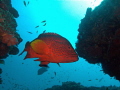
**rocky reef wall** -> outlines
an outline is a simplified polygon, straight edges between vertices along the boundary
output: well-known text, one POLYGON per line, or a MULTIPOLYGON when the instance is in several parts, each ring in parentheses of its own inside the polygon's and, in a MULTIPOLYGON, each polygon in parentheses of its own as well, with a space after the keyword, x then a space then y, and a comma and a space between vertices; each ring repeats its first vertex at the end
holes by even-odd
POLYGON ((90 8, 87 9, 85 17, 81 20, 78 31, 79 33, 77 39, 78 37, 78 41, 76 44, 76 50, 79 56, 85 59, 90 63, 94 64, 99 63, 101 62, 104 73, 108 74, 112 77, 114 77, 118 80, 120 80, 120 0, 103 0, 103 2, 93 10, 90 8))
MULTIPOLYGON (((16 31, 18 30, 16 30, 17 24, 15 18, 18 18, 19 16, 18 12, 17 11, 17 10, 12 7, 11 0, 0 0, 0 64, 4 64, 3 62, 5 61, 1 59, 4 59, 10 55, 10 54, 14 55, 18 54, 19 50, 17 47, 17 46, 21 41, 22 43, 22 38, 20 36, 16 31)), ((2 79, 0 76, 0 84, 2 84, 2 79)), ((0 74, 2 74, 2 70, 0 67, 0 74)))

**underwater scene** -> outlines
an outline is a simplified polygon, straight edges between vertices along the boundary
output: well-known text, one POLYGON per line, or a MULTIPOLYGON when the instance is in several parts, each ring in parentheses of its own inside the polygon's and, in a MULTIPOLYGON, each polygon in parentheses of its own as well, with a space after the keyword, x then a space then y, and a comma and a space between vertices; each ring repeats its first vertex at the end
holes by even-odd
POLYGON ((0 0, 0 90, 120 90, 120 28, 120 0, 0 0))

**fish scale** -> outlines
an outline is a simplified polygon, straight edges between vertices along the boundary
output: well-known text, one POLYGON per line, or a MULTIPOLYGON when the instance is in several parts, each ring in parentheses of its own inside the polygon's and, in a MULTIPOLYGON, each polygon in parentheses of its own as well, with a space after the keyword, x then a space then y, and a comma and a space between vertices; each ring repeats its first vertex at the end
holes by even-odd
POLYGON ((72 51, 73 49, 69 41, 63 37, 57 34, 53 33, 54 34, 48 33, 43 33, 45 34, 41 34, 38 38, 44 41, 49 47, 51 51, 53 56, 58 58, 56 59, 55 57, 56 63, 57 61, 57 60, 62 62, 66 62, 67 60, 68 58, 68 60, 73 58, 77 56, 75 52, 72 51))

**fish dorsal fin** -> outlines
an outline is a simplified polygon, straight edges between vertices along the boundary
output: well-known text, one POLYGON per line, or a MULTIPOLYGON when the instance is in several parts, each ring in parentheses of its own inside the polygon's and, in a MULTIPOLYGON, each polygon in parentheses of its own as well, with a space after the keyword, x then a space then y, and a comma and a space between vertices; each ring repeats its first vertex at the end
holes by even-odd
POLYGON ((47 54, 49 51, 47 44, 43 41, 39 39, 37 39, 32 42, 30 44, 32 48, 36 53, 41 54, 47 54))

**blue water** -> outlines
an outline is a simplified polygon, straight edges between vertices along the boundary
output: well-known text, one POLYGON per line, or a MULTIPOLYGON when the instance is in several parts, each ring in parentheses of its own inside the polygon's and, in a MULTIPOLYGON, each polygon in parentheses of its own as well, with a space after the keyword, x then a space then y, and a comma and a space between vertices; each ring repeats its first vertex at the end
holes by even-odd
MULTIPOLYGON (((63 63, 65 64, 60 63, 60 68, 57 64, 53 63, 50 63, 49 66, 48 71, 42 74, 43 75, 38 75, 37 72, 41 67, 38 66, 40 62, 35 62, 34 59, 29 59, 23 60, 24 56, 25 57, 26 53, 25 52, 22 56, 18 56, 18 55, 14 56, 12 55, 8 57, 5 61, 5 65, 1 65, 2 67, 3 72, 1 75, 3 80, 3 84, 1 85, 0 86, 0 90, 43 90, 47 88, 51 87, 54 85, 60 85, 63 83, 61 82, 71 81, 80 82, 82 85, 87 86, 99 86, 97 87, 114 85, 116 86, 120 86, 119 81, 115 80, 115 79, 110 77, 102 72, 101 65, 97 65, 90 64, 82 58, 79 58, 79 61, 71 63, 63 63), (54 73, 54 72, 56 72, 56 77, 54 73)), ((26 2, 29 1, 31 2, 25 7, 23 3, 23 0, 12 0, 12 4, 14 8, 18 11, 20 16, 16 19, 18 25, 17 30, 19 31, 17 31, 23 39, 23 43, 22 41, 18 46, 21 53, 24 48, 24 46, 27 41, 31 41, 36 38, 39 34, 46 30, 46 32, 54 32, 59 34, 66 38, 71 42, 73 47, 75 48, 75 43, 77 42, 78 28, 79 25, 81 21, 80 20, 85 17, 86 9, 89 7, 95 8, 95 6, 99 4, 101 0, 74 0, 76 1, 70 0, 26 0, 26 2), (47 22, 46 26, 41 26, 44 24, 40 22, 44 20, 47 22), (39 26, 40 27, 36 28, 35 28, 38 24, 39 26), (28 33, 28 31, 33 33, 32 34, 28 33)))

